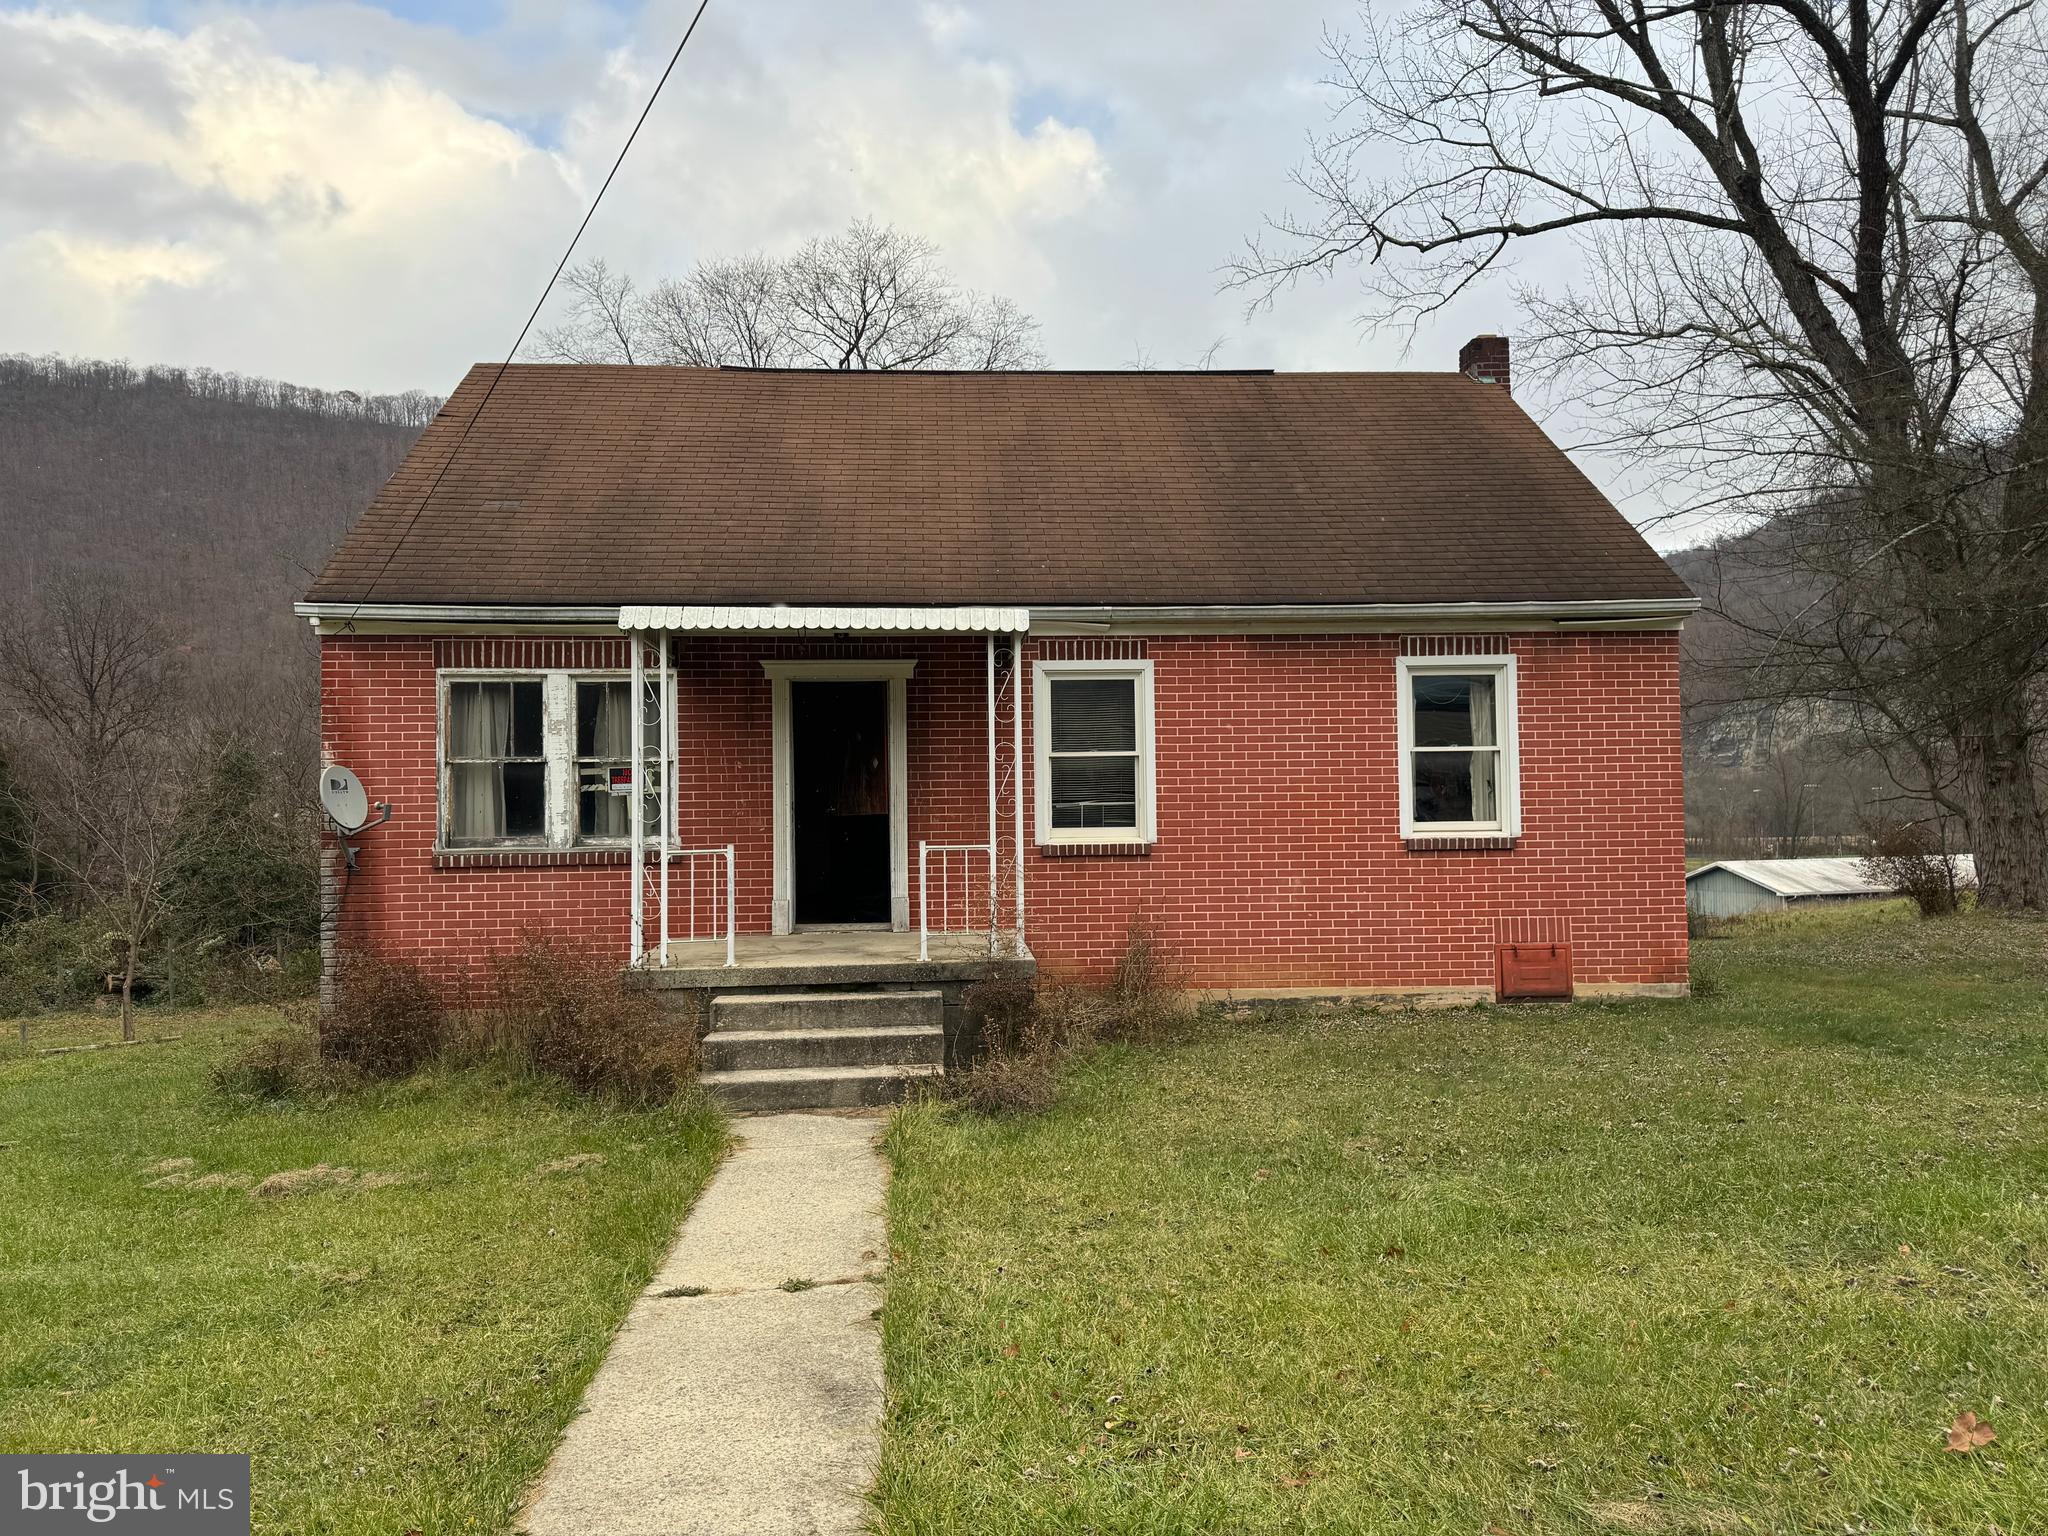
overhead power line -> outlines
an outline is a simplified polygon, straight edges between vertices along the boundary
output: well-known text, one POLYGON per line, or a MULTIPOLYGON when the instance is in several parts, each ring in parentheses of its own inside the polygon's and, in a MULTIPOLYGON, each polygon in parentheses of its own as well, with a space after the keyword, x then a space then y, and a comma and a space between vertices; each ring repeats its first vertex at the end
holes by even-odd
POLYGON ((686 29, 614 161, 512 345, 444 461, 406 521, 351 614, 351 622, 383 578, 398 551, 466 443, 469 434, 489 404, 498 383, 525 340, 555 286, 681 58, 710 2, 701 0, 686 29))

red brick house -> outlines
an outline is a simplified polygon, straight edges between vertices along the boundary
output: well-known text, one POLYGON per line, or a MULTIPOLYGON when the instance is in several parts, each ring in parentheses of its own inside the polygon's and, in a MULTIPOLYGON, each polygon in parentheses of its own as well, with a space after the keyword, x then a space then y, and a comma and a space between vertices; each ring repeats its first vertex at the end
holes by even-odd
POLYGON ((967 964, 994 951, 1067 972, 1102 973, 1143 914, 1206 990, 1494 996, 1499 989, 1680 993, 1687 978, 1677 629, 1696 603, 1678 577, 1508 396, 1506 341, 1481 337, 1451 373, 893 374, 528 365, 473 370, 298 605, 321 636, 324 749, 391 809, 388 822, 358 836, 353 870, 331 858, 335 942, 374 944, 460 966, 534 928, 575 935, 650 973, 840 965, 967 964))

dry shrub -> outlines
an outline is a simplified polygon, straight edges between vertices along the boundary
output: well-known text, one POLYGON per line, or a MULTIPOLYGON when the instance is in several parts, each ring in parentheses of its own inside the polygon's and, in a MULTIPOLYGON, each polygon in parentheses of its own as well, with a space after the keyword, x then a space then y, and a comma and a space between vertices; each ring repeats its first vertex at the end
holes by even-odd
POLYGON ((1061 1032, 1061 1018, 1045 1006, 1045 995, 1033 982, 1015 977, 995 977, 967 989, 962 1002, 980 1024, 979 1053, 970 1065, 939 1080, 934 1086, 940 1094, 979 1113, 994 1116, 1039 1113, 1050 1107, 1057 1095, 1056 1065, 1070 1045, 1061 1032))
POLYGON ((439 1055, 447 1039, 447 1015, 436 987, 416 964, 366 951, 344 953, 336 967, 333 1005, 320 1013, 317 1033, 319 1054, 325 1061, 345 1066, 369 1080, 405 1077, 439 1055))
POLYGON ((1050 1108, 1057 1098, 1057 1062, 1051 1057, 1026 1055, 987 1055, 964 1071, 943 1078, 945 1096, 983 1115, 998 1116, 1039 1114, 1050 1108))
POLYGON ((1128 924, 1126 942, 1104 997, 1104 1012, 1095 1034, 1101 1039, 1138 1044, 1162 1043, 1183 1034, 1194 1016, 1185 994, 1186 969, 1167 947, 1148 919, 1135 915, 1128 924))
POLYGON ((998 976, 968 987, 962 1001, 968 1012, 980 1021, 980 1050, 991 1056, 1010 1056, 1041 1053, 1047 1044, 1042 1038, 1044 1020, 1040 989, 1034 982, 1016 976, 998 976))
POLYGON ((1128 926, 1125 946, 1106 985, 1092 986, 1054 981, 1040 992, 1038 1033, 1062 1052, 1097 1042, 1145 1045, 1165 1043, 1184 1035, 1195 1016, 1185 990, 1185 970, 1146 918, 1134 917, 1128 926))
POLYGON ((272 1100, 319 1097, 340 1090, 355 1078, 354 1070, 323 1057, 316 1027, 316 1007, 308 1002, 285 1008, 286 1025, 252 1038, 216 1068, 212 1080, 217 1091, 232 1097, 272 1100))
POLYGON ((1067 1055, 1100 1041, 1153 1045, 1179 1036, 1193 1017, 1180 984, 1182 971, 1146 920, 1138 917, 1130 924, 1126 945, 1107 986, 1094 987, 1053 981, 1038 985, 1012 978, 991 979, 968 990, 964 1002, 981 1020, 981 1055, 972 1065, 943 1079, 944 1095, 986 1115, 1033 1114, 1049 1108, 1057 1096, 1057 1066, 1067 1055))
POLYGON ((697 1068, 697 1042, 693 1030, 666 1022, 655 999, 647 992, 626 987, 615 959, 557 939, 536 936, 526 939, 516 951, 490 957, 483 1005, 472 1028, 472 1048, 509 1055, 534 1071, 565 1081, 583 1092, 638 1103, 665 1101, 692 1082, 697 1068))
POLYGON ((1870 830, 1872 852, 1860 862, 1860 868, 1869 878, 1895 894, 1910 898, 1923 918, 1950 916, 1959 910, 1963 891, 1968 888, 1954 856, 1944 852, 1935 829, 1925 823, 1890 820, 1877 823, 1870 830))

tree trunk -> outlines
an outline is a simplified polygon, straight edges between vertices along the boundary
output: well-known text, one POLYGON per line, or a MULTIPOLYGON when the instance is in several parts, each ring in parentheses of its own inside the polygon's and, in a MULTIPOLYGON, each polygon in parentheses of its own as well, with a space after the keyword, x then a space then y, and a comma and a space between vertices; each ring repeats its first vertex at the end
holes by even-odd
POLYGON ((132 938, 127 945, 125 967, 122 984, 121 1003, 122 1037, 124 1042, 133 1043, 136 1039, 133 1016, 133 984, 136 966, 136 946, 132 938))
POLYGON ((1982 908, 2007 911, 2048 911, 2048 824, 2044 818, 2019 702, 2002 701, 1987 708, 1958 739, 1958 764, 1978 885, 1978 902, 1982 908))

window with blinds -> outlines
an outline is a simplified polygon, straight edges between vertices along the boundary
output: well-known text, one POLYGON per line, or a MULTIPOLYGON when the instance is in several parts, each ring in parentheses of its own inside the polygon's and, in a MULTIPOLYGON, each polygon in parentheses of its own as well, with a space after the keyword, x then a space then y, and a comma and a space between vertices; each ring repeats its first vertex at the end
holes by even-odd
POLYGON ((1035 698, 1039 752, 1039 841, 1143 841, 1151 837, 1149 740, 1151 735, 1149 663, 1040 663, 1035 698))
POLYGON ((1404 834, 1516 833, 1519 829, 1514 752, 1514 663, 1511 657, 1431 661, 1403 658, 1400 665, 1402 817, 1404 834))

